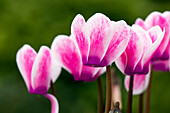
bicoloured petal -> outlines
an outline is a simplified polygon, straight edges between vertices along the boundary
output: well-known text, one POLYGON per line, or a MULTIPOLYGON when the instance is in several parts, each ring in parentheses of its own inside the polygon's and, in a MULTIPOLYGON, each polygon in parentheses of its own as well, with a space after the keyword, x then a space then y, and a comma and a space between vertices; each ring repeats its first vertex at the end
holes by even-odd
POLYGON ((25 45, 17 52, 16 61, 20 72, 23 78, 30 93, 33 91, 31 83, 31 75, 32 67, 34 63, 37 53, 35 52, 33 48, 32 48, 28 45, 27 44, 25 45))
POLYGON ((52 62, 51 59, 50 49, 48 47, 44 46, 42 46, 39 51, 35 60, 34 65, 33 63, 32 74, 32 78, 31 76, 32 82, 32 86, 35 94, 46 94, 48 90, 48 89, 50 86, 51 77, 50 76, 50 71, 52 70, 50 70, 52 62))
POLYGON ((79 50, 77 46, 73 40, 73 39, 67 36, 61 35, 59 36, 57 36, 54 40, 51 47, 52 54, 57 61, 58 61, 61 66, 62 66, 68 71, 72 74, 75 80, 79 80, 82 69, 82 61, 81 56, 79 50))
POLYGON ((125 21, 120 21, 116 22, 112 22, 112 30, 111 32, 113 33, 112 40, 111 40, 106 53, 100 64, 102 66, 106 66, 112 63, 116 59, 124 52, 129 41, 129 27, 126 23, 125 21))
POLYGON ((149 29, 154 26, 159 25, 161 27, 162 31, 165 29, 165 34, 162 41, 161 42, 161 43, 155 52, 153 56, 152 60, 155 60, 160 59, 164 52, 167 47, 169 41, 170 33, 170 26, 168 21, 161 13, 157 12, 154 12, 152 13, 146 18, 145 23, 147 29, 149 29))
POLYGON ((88 60, 88 63, 84 65, 94 66, 98 67, 106 52, 113 35, 111 28, 111 22, 109 18, 102 14, 98 13, 92 16, 92 17, 88 19, 87 24, 88 33, 90 38, 90 48, 88 60))
POLYGON ((82 60, 84 64, 87 63, 88 59, 88 57, 90 46, 90 38, 88 36, 87 31, 88 29, 86 27, 86 23, 82 15, 78 14, 74 19, 71 26, 71 29, 72 39, 73 37, 78 45, 80 52, 82 56, 82 60))
POLYGON ((50 70, 50 76, 53 83, 56 81, 59 76, 61 72, 61 67, 58 63, 58 62, 54 57, 52 54, 52 51, 51 53, 51 60, 52 58, 51 62, 52 60, 50 70))
POLYGON ((93 76, 92 81, 96 80, 97 78, 106 72, 106 68, 104 67, 102 68, 100 68, 97 73, 93 76))
POLYGON ((96 80, 94 79, 93 78, 97 72, 98 72, 100 68, 97 68, 83 65, 81 74, 80 81, 90 82, 96 80))
POLYGON ((154 26, 156 27, 152 27, 148 32, 151 38, 153 43, 146 51, 143 56, 142 60, 142 64, 143 70, 142 72, 145 74, 147 74, 149 70, 149 67, 150 61, 154 53, 159 46, 164 36, 165 30, 162 32, 161 28, 158 26, 154 26))
POLYGON ((116 64, 117 66, 121 71, 122 72, 125 74, 129 75, 133 75, 134 74, 134 70, 137 64, 140 60, 143 54, 143 42, 141 38, 133 29, 134 28, 130 28, 130 34, 129 32, 130 40, 125 51, 124 52, 116 61, 116 64))
MULTIPOLYGON (((142 75, 144 74, 139 75, 141 74, 136 74, 134 75, 133 88, 133 95, 138 95, 142 93, 147 89, 149 82, 150 76, 150 72, 146 75, 142 75)), ((126 90, 129 91, 130 76, 126 76, 125 79, 124 83, 125 85, 126 90)))
POLYGON ((145 26, 145 25, 144 21, 140 18, 138 18, 135 22, 136 25, 138 25, 144 29, 146 29, 145 26))
POLYGON ((138 35, 142 41, 143 42, 143 46, 142 50, 143 48, 142 52, 143 52, 141 57, 135 68, 134 73, 147 74, 148 72, 150 70, 146 70, 148 71, 146 72, 141 71, 143 70, 143 66, 144 64, 142 62, 143 57, 145 53, 152 44, 152 41, 148 33, 146 33, 148 32, 144 30, 144 29, 137 25, 133 25, 132 28, 135 32, 137 35, 138 33, 138 35))
POLYGON ((153 67, 154 70, 159 71, 163 71, 164 72, 165 71, 170 72, 170 59, 168 60, 159 60, 155 61, 152 63, 153 67))
POLYGON ((59 113, 59 105, 57 100, 53 95, 49 94, 47 94, 43 95, 51 101, 51 113, 59 113))

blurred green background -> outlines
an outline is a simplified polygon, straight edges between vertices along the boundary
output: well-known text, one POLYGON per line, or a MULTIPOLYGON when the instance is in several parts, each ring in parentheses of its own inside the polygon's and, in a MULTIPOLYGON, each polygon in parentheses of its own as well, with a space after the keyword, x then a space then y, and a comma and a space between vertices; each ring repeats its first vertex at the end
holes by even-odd
MULTIPOLYGON (((44 97, 39 95, 30 95, 20 74, 16 65, 16 54, 19 48, 26 44, 26 43, 30 45, 37 51, 38 51, 41 45, 45 45, 50 46, 55 36, 60 34, 64 34, 69 35, 71 23, 74 17, 79 13, 83 15, 86 20, 91 16, 97 12, 100 12, 106 15, 112 20, 116 21, 120 20, 124 20, 130 25, 132 25, 138 16, 144 19, 145 17, 153 11, 158 11, 163 12, 170 9, 170 0, 116 0, 71 0, 4 0, 0 0, 0 113, 50 113, 50 101, 44 97)), ((60 106, 60 113, 97 113, 97 104, 98 96, 97 81, 88 83, 74 81, 71 75, 67 72, 63 70, 60 77, 55 83, 55 87, 57 94, 57 98, 59 102, 60 106)), ((152 84, 151 108, 150 106, 151 113, 170 113, 169 105, 170 107, 170 74, 162 72, 154 72, 152 84)), ((126 112, 127 93, 123 85, 122 86, 123 112, 124 113, 126 112)), ((137 113, 138 96, 134 96, 133 107, 133 113, 137 113)), ((104 91, 105 89, 105 75, 102 75, 104 91)), ((124 76, 117 70, 116 72, 123 80, 124 76)))

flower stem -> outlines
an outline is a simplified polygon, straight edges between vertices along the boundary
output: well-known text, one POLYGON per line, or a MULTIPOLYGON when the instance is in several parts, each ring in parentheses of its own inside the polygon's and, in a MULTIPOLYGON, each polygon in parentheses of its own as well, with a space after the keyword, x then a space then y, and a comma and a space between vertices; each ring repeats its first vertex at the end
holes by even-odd
POLYGON ((98 85, 98 113, 103 113, 103 92, 102 85, 102 81, 101 77, 98 77, 97 81, 98 85))
POLYGON ((111 67, 109 64, 106 68, 106 102, 105 113, 109 113, 111 104, 111 67))
POLYGON ((51 80, 51 92, 56 98, 55 88, 54 84, 51 80))
POLYGON ((138 105, 139 109, 138 107, 138 113, 142 113, 143 111, 143 93, 139 95, 139 107, 138 105))
POLYGON ((133 97, 132 99, 133 95, 132 97, 133 91, 133 81, 134 77, 133 74, 130 78, 129 90, 128 94, 128 98, 127 109, 127 113, 132 113, 132 101, 133 97))
POLYGON ((149 113, 150 102, 151 88, 152 75, 152 71, 153 71, 151 67, 151 72, 150 76, 149 83, 146 93, 146 97, 145 106, 145 113, 149 113))

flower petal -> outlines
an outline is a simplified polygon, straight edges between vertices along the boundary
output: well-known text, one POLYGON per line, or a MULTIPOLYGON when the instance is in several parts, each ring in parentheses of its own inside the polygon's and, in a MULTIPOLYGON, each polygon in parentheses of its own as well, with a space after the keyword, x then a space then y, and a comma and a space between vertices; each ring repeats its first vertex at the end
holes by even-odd
POLYGON ((48 47, 44 46, 42 46, 39 51, 37 56, 33 65, 32 72, 32 86, 34 90, 34 93, 37 94, 43 94, 47 93, 48 89, 50 86, 51 76, 50 78, 50 73, 51 61, 52 63, 51 58, 50 49, 48 47))
POLYGON ((53 95, 49 94, 47 94, 43 95, 51 101, 51 113, 59 113, 59 105, 57 100, 53 95))
POLYGON ((61 36, 57 36, 54 40, 51 47, 51 50, 54 57, 61 65, 62 66, 68 71, 72 74, 75 80, 79 80, 82 69, 82 61, 80 53, 78 48, 72 38, 68 37, 69 36, 59 35, 61 36))
POLYGON ((161 29, 159 26, 154 26, 156 27, 152 27, 148 32, 152 40, 153 41, 154 41, 152 45, 148 48, 144 54, 142 59, 143 73, 147 74, 149 70, 149 64, 152 57, 154 53, 160 44, 163 38, 165 31, 164 29, 163 33, 161 29))
POLYGON ((146 29, 145 26, 145 25, 144 21, 140 18, 138 18, 135 22, 136 25, 138 25, 144 29, 146 29))
POLYGON ((168 44, 170 35, 170 26, 168 21, 161 13, 157 12, 154 12, 152 13, 146 18, 145 23, 147 29, 149 29, 154 26, 159 25, 161 27, 162 31, 165 29, 165 34, 161 43, 155 52, 153 56, 152 60, 156 60, 160 58, 161 58, 161 57, 165 50, 168 44))
POLYGON ((141 38, 134 30, 133 28, 130 28, 130 34, 129 32, 130 38, 130 40, 124 53, 116 60, 116 64, 117 66, 120 70, 122 72, 128 75, 132 75, 134 74, 134 70, 136 66, 143 54, 143 42, 141 38))
POLYGON ((165 71, 170 72, 170 59, 168 60, 158 60, 153 62, 153 69, 157 71, 163 71, 164 72, 165 71))
POLYGON ((83 65, 81 74, 80 81, 91 82, 89 81, 93 81, 96 79, 93 79, 94 75, 98 72, 100 68, 97 68, 83 65))
POLYGON ((90 40, 88 36, 87 35, 87 30, 85 21, 82 15, 78 14, 75 18, 72 23, 71 30, 72 38, 74 38, 77 43, 80 50, 80 52, 82 56, 82 60, 84 64, 87 63, 88 59, 88 57, 90 46, 90 40))
POLYGON ((23 78, 30 93, 33 91, 31 83, 31 73, 33 64, 37 54, 34 50, 34 49, 30 47, 30 46, 26 44, 27 45, 25 45, 17 52, 16 61, 19 69, 23 78))
POLYGON ((88 63, 84 65, 94 66, 98 67, 101 61, 105 54, 110 42, 111 38, 113 35, 113 33, 111 31, 111 22, 109 18, 102 14, 98 13, 92 16, 92 17, 88 19, 87 24, 87 29, 89 30, 90 44, 90 50, 88 59, 88 63))
MULTIPOLYGON (((143 64, 142 60, 145 53, 152 44, 152 41, 149 35, 144 29, 137 25, 133 25, 132 27, 133 29, 138 35, 142 40, 143 44, 143 49, 142 47, 143 51, 142 56, 137 64, 135 68, 134 73, 142 74, 146 74, 150 71, 148 70, 147 69, 145 73, 143 70, 143 65, 146 65, 144 64, 143 64)), ((149 55, 148 57, 150 57, 149 55)))
POLYGON ((116 59, 124 52, 129 41, 129 27, 126 23, 125 21, 119 21, 117 22, 113 22, 112 25, 112 30, 113 36, 108 48, 106 53, 103 59, 102 60, 100 65, 103 66, 103 67, 108 65, 112 63, 116 59))
MULTIPOLYGON (((150 76, 150 72, 146 75, 142 75, 144 74, 139 75, 141 74, 136 74, 134 75, 133 88, 133 95, 138 95, 142 93, 147 89, 149 82, 150 76)), ((125 85, 126 90, 129 91, 130 76, 126 76, 125 79, 124 83, 125 85)))
POLYGON ((52 58, 51 62, 52 60, 50 70, 50 76, 52 80, 53 83, 56 81, 59 76, 61 72, 61 67, 58 62, 54 57, 51 52, 51 60, 52 58))

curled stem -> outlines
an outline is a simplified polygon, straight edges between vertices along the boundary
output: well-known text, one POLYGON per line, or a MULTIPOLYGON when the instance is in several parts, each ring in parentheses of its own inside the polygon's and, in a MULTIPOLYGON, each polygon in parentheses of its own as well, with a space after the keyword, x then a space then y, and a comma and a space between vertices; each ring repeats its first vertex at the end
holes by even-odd
POLYGON ((132 103, 133 95, 132 97, 133 91, 133 81, 134 77, 133 74, 130 78, 129 90, 128 94, 128 98, 127 109, 127 113, 132 113, 132 103))
POLYGON ((102 85, 102 81, 101 77, 98 77, 97 81, 98 85, 98 113, 103 113, 103 92, 102 85))
POLYGON ((106 102, 105 113, 109 113, 111 105, 111 67, 109 64, 106 68, 106 102))

